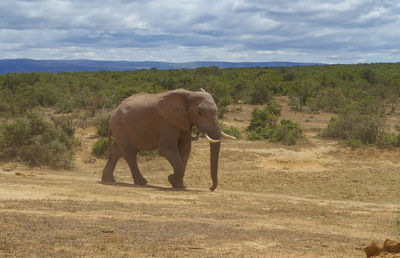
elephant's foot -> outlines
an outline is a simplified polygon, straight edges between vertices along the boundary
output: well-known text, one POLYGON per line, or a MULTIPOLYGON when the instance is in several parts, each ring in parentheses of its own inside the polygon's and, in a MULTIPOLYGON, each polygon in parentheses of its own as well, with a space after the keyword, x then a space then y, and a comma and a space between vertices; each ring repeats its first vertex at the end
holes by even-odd
POLYGON ((137 185, 145 185, 149 182, 142 176, 140 177, 134 178, 134 184, 137 185))
POLYGON ((184 189, 182 188, 187 188, 187 186, 185 182, 184 183, 183 179, 179 180, 180 179, 176 179, 175 174, 172 174, 168 176, 168 179, 171 184, 173 188, 184 189))
POLYGON ((115 179, 114 176, 107 176, 103 175, 101 181, 101 182, 106 183, 115 183, 115 179))

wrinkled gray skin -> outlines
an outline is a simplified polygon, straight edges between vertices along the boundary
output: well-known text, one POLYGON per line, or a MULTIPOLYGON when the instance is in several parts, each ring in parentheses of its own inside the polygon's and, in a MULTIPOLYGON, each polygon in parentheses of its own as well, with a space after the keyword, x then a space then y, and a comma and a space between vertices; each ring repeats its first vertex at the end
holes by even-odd
MULTIPOLYGON (((113 172, 120 157, 124 157, 129 165, 135 185, 146 185, 147 181, 142 175, 138 167, 136 154, 140 151, 158 149, 161 156, 165 157, 173 167, 174 173, 168 176, 168 180, 174 188, 185 188, 186 186, 183 180, 187 163, 191 149, 191 126, 197 126, 201 132, 208 134, 212 138, 217 140, 221 139, 221 131, 217 119, 217 107, 211 95, 204 91, 193 92, 181 89, 155 94, 136 94, 122 101, 112 114, 109 125, 109 133, 115 138, 111 148, 108 161, 103 171, 102 182, 114 182, 113 172)), ((218 183, 217 177, 220 142, 216 143, 210 143, 210 161, 212 184, 211 191, 215 190, 218 183)))

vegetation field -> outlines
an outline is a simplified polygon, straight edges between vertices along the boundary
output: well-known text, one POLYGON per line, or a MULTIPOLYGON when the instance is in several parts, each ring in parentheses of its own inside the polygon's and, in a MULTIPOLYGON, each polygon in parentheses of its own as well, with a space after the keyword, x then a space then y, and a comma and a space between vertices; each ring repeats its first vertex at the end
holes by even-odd
POLYGON ((373 240, 400 239, 400 171, 399 124, 400 64, 374 64, 370 65, 235 69, 202 68, 190 70, 82 73, 40 74, 7 74, 0 77, 0 256, 33 257, 71 257, 75 256, 104 257, 365 257, 363 248, 373 240), (209 171, 209 143, 203 138, 193 143, 185 178, 189 189, 181 191, 171 189, 167 179, 172 169, 166 160, 155 153, 147 153, 139 156, 139 166, 150 184, 143 187, 134 186, 127 164, 120 159, 115 172, 117 184, 103 184, 99 183, 106 160, 104 154, 93 154, 93 146, 101 139, 103 122, 107 120, 107 113, 124 97, 139 91, 156 92, 180 87, 194 90, 201 87, 212 93, 219 105, 221 127, 241 135, 238 140, 227 140, 222 143, 219 170, 220 184, 215 192, 208 191, 211 182, 209 171))

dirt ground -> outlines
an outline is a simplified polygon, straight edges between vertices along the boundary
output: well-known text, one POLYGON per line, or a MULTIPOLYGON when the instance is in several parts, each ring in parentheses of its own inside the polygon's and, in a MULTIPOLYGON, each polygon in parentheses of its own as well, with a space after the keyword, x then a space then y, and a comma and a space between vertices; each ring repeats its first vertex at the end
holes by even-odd
MULTIPOLYGON (((139 166, 150 185, 143 187, 134 186, 126 163, 122 160, 118 163, 115 173, 119 183, 107 185, 99 183, 101 172, 106 160, 92 156, 90 152, 95 132, 94 128, 78 129, 77 136, 83 143, 75 158, 75 167, 71 170, 53 170, 46 168, 30 168, 18 163, 0 162, 0 256, 35 257, 72 257, 76 256, 95 257, 335 257, 366 257, 362 249, 374 240, 381 242, 388 238, 399 240, 396 224, 400 208, 400 151, 371 148, 349 149, 331 140, 323 140, 315 136, 319 129, 325 127, 331 115, 324 113, 312 114, 289 111, 286 98, 279 98, 279 102, 283 105, 282 117, 300 122, 308 139, 294 146, 286 146, 278 143, 262 142, 250 142, 242 139, 223 141, 221 149, 219 177, 221 182, 215 192, 210 192, 211 180, 209 173, 209 145, 204 139, 194 142, 185 178, 189 189, 181 191, 171 189, 166 177, 173 171, 167 161, 161 157, 139 157, 139 166)), ((224 124, 244 129, 248 124, 253 106, 241 105, 232 108, 236 111, 225 115, 224 124)))

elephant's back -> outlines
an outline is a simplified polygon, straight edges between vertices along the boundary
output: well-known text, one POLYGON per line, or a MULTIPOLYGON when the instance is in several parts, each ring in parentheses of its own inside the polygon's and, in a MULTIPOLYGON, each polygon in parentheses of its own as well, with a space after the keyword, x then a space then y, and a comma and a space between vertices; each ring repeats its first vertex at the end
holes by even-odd
POLYGON ((156 98, 156 94, 148 94, 142 93, 140 94, 135 94, 121 102, 121 103, 114 111, 111 117, 110 123, 110 127, 113 135, 116 140, 121 142, 126 141, 126 139, 135 144, 139 150, 143 150, 152 149, 157 146, 160 123, 159 115, 158 115, 156 107, 158 103, 158 99, 156 98))
POLYGON ((152 113, 156 112, 156 106, 158 102, 154 94, 139 93, 141 94, 136 94, 129 97, 121 102, 119 106, 115 110, 113 116, 116 116, 123 120, 130 119, 142 119, 146 117, 154 115, 152 113))
POLYGON ((158 101, 155 94, 142 93, 138 93, 131 96, 122 101, 118 107, 117 106, 117 110, 120 109, 128 109, 126 110, 135 109, 147 109, 155 107, 158 101))

